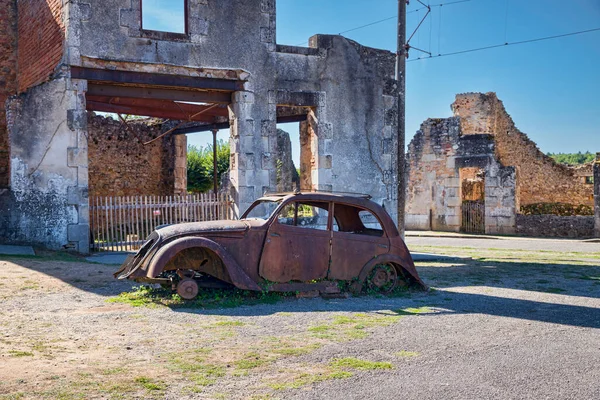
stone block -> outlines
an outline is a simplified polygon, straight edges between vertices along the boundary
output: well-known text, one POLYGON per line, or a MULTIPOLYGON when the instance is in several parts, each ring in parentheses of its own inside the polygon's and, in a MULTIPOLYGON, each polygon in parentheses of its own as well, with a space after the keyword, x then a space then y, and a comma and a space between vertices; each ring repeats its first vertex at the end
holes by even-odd
POLYGON ((67 110, 67 125, 70 130, 74 131, 78 129, 87 130, 87 121, 88 123, 87 115, 87 111, 84 109, 81 110, 77 109, 67 110))
POLYGON ((77 242, 85 240, 89 242, 89 238, 90 224, 71 224, 67 226, 67 240, 70 242, 77 242))
POLYGON ((238 91, 233 93, 232 99, 232 103, 249 103, 251 104, 255 102, 255 98, 254 93, 245 91, 238 91))
POLYGON ((449 187, 453 187, 457 188, 460 187, 460 179, 457 177, 449 177, 451 178, 446 178, 444 181, 446 187, 451 188, 449 187))
POLYGON ((461 199, 458 197, 446 197, 445 201, 445 205, 449 208, 454 207, 460 207, 462 203, 461 199))
POLYGON ((456 160, 455 157, 450 157, 452 156, 448 157, 447 156, 446 163, 446 168, 451 169, 455 169, 456 164, 455 161, 456 160))
POLYGON ((72 186, 67 188, 67 205, 75 205, 77 206, 81 204, 88 204, 89 198, 88 187, 76 187, 72 186))
POLYGON ((71 148, 67 148, 67 166, 71 167, 88 166, 88 148, 81 148, 77 147, 75 148, 69 147, 71 148))

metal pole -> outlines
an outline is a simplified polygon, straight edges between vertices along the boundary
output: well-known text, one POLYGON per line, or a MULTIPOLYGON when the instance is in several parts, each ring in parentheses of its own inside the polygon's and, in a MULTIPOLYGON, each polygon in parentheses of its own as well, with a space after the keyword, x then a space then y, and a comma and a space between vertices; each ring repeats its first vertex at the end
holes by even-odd
POLYGON ((397 208, 398 228, 402 237, 404 237, 405 215, 405 190, 406 186, 405 165, 405 84, 406 50, 405 46, 406 38, 406 10, 407 0, 398 0, 397 62, 396 80, 397 80, 398 97, 397 150, 397 178, 398 182, 397 197, 397 208))
POLYGON ((213 129, 212 131, 213 135, 213 190, 216 197, 218 190, 217 162, 217 134, 218 130, 217 129, 213 129))

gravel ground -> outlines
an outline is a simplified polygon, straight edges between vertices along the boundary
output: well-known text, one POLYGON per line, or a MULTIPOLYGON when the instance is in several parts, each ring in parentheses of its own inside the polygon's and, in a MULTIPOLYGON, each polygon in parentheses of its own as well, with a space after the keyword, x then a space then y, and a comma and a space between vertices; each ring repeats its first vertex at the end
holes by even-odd
POLYGON ((600 252, 572 253, 494 251, 479 245, 476 255, 470 250, 450 249, 453 254, 476 258, 442 263, 419 263, 419 274, 435 289, 429 293, 413 292, 397 297, 364 296, 345 299, 285 299, 276 303, 214 310, 163 306, 139 307, 114 301, 119 293, 131 290, 131 284, 114 280, 111 275, 115 267, 76 260, 62 261, 51 258, 0 258, 0 398, 127 398, 208 399, 325 398, 490 399, 533 398, 600 399, 600 270, 600 252))

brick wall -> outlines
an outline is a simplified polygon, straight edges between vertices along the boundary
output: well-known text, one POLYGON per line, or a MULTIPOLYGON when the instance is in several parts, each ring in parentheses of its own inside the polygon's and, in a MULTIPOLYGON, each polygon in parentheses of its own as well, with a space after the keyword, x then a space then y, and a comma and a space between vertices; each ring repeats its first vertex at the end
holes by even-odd
POLYGON ((5 103, 7 98, 16 92, 16 70, 17 66, 16 43, 17 36, 16 13, 16 4, 14 0, 0 0, 0 188, 8 186, 9 182, 9 166, 10 166, 8 133, 7 129, 5 103))
MULTIPOLYGON (((495 93, 468 93, 456 95, 456 102, 451 106, 456 116, 461 117, 461 128, 464 135, 487 133, 494 135, 496 155, 502 165, 518 167, 519 173, 518 190, 521 204, 525 205, 534 203, 553 202, 593 205, 593 185, 585 184, 581 168, 574 168, 559 164, 539 150, 536 144, 525 135, 517 129, 512 119, 506 111, 501 101, 496 97, 495 93)), ((585 166, 586 171, 592 167, 585 166)))
POLYGON ((140 123, 129 123, 129 129, 118 121, 100 116, 90 115, 88 120, 89 193, 90 197, 95 196, 167 195, 173 195, 176 191, 175 171, 178 157, 176 157, 177 149, 181 152, 181 140, 185 141, 185 135, 182 139, 172 135, 168 135, 146 146, 142 144, 162 134, 161 124, 152 126, 140 123))
POLYGON ((18 34, 19 38, 18 55, 18 91, 23 92, 29 88, 47 80, 60 62, 63 54, 65 31, 63 20, 63 0, 18 0, 18 34))

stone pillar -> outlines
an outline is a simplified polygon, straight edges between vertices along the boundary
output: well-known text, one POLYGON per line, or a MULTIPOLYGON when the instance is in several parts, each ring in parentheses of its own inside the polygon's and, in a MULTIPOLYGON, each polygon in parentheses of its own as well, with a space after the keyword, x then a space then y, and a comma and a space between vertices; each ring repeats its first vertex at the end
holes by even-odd
POLYGON ((11 203, 9 211, 10 229, 7 236, 10 241, 36 244, 53 249, 66 249, 85 253, 89 252, 88 154, 87 137, 87 116, 85 106, 86 81, 62 78, 37 86, 8 101, 10 116, 8 123, 11 146, 11 203))
POLYGON ((596 153, 596 160, 593 169, 594 173, 593 177, 594 181, 594 191, 595 225, 595 236, 600 238, 600 153, 596 153))
POLYGON ((517 171, 515 167, 502 167, 497 163, 492 161, 492 165, 486 170, 485 183, 485 234, 516 234, 516 214, 518 201, 516 192, 517 182, 517 171))
POLYGON ((255 122, 253 116, 257 113, 254 93, 245 91, 234 93, 230 107, 231 128, 230 147, 231 151, 230 160, 230 173, 231 193, 235 206, 234 211, 238 218, 251 204, 254 200, 263 195, 265 191, 274 190, 276 185, 275 151, 277 142, 276 129, 276 104, 269 101, 268 108, 273 111, 259 124, 255 122))
POLYGON ((175 158, 174 179, 174 195, 185 195, 187 192, 187 135, 174 135, 175 158))

